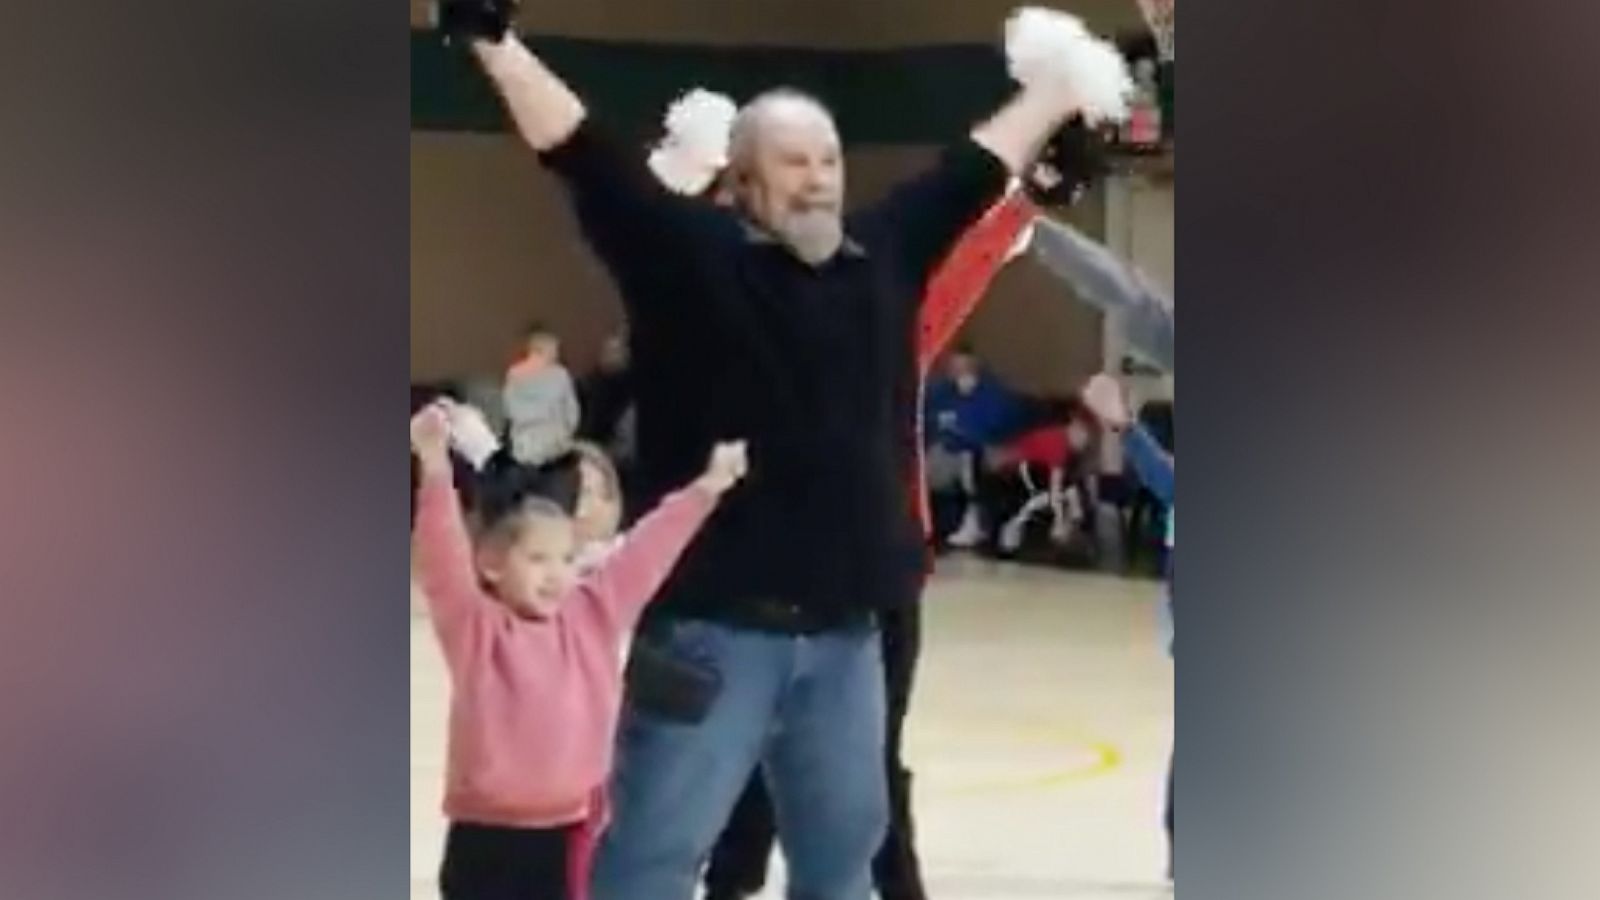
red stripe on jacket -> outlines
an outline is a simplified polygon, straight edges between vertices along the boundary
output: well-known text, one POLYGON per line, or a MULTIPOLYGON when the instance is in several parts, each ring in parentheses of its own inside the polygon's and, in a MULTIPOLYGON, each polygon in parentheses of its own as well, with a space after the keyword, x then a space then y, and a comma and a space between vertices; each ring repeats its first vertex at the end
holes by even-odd
POLYGON ((1000 269, 1007 263, 1010 250, 1039 212, 1024 192, 1013 191, 966 231, 929 280, 919 312, 917 356, 918 378, 912 476, 913 507, 927 537, 932 531, 931 509, 926 482, 924 452, 923 391, 933 365, 969 319, 1000 269))

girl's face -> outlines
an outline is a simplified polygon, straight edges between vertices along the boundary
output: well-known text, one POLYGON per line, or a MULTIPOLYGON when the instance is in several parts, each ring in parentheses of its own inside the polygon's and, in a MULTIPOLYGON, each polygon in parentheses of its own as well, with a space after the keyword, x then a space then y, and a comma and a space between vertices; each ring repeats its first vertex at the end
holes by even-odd
POLYGON ((621 499, 616 488, 607 474, 591 461, 584 459, 579 464, 580 485, 574 518, 574 529, 577 542, 580 546, 609 540, 615 536, 620 526, 621 512, 621 499))
POLYGON ((516 614, 525 618, 546 619, 554 615, 576 581, 573 562, 575 546, 573 524, 568 520, 551 516, 532 516, 520 529, 516 540, 503 546, 486 548, 479 552, 479 572, 496 597, 516 614))

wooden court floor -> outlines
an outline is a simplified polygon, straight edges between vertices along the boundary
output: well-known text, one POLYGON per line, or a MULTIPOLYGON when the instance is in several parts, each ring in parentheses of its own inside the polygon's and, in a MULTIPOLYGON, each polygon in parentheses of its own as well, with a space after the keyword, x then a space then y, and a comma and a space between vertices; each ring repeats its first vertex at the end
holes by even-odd
MULTIPOLYGON (((932 900, 1151 900, 1173 896, 1164 880, 1165 848, 1159 820, 1172 727, 1173 670, 1159 643, 1156 616, 1160 587, 1155 582, 1005 566, 958 558, 945 561, 927 596, 925 649, 908 729, 908 755, 916 775, 919 838, 932 900)), ((412 900, 436 897, 435 879, 444 825, 438 812, 447 690, 443 668, 426 622, 414 613, 411 634, 412 900)), ((781 861, 764 900, 782 898, 781 861)))

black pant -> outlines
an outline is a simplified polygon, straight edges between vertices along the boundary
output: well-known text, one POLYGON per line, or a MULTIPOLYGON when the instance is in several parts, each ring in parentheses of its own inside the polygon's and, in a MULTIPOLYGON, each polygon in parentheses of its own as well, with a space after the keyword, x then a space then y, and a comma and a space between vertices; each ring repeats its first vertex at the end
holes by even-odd
MULTIPOLYGON (((889 831, 873 863, 873 878, 882 900, 925 900, 919 861, 914 849, 914 829, 911 808, 911 775, 901 759, 903 724, 908 710, 921 643, 921 602, 913 602, 902 609, 882 614, 881 623, 888 718, 885 745, 891 817, 889 831)), ((759 769, 747 786, 712 852, 705 878, 708 900, 729 900, 747 897, 760 891, 765 884, 769 861, 776 837, 775 815, 759 769)))
POLYGON ((885 750, 891 818, 884 843, 874 861, 874 882, 882 900, 925 900, 920 863, 915 850, 915 835, 912 811, 912 775, 904 763, 901 753, 905 718, 908 712, 922 640, 922 611, 919 597, 916 602, 884 615, 882 633, 889 718, 887 724, 885 750))
POLYGON ((1165 830, 1168 841, 1168 877, 1175 877, 1175 745, 1169 763, 1169 772, 1164 819, 1165 830))
POLYGON ((568 854, 573 828, 532 829, 453 823, 449 826, 440 878, 441 893, 444 900, 568 900, 568 854))

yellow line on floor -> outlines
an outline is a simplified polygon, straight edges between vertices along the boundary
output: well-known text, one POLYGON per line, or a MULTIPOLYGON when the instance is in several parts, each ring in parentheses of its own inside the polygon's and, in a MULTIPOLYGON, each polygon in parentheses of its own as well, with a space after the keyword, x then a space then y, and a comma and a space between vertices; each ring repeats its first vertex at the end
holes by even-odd
POLYGON ((1115 745, 1076 728, 1033 726, 1007 728, 1005 732, 1030 743, 1064 744, 1073 748, 1087 751, 1093 758, 1084 764, 1057 769, 1031 776, 973 781, 950 788, 948 793, 967 794, 1018 791, 1060 787, 1090 780, 1108 775, 1122 765, 1123 755, 1115 745))

